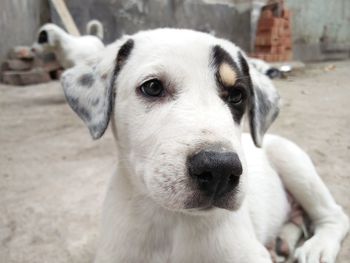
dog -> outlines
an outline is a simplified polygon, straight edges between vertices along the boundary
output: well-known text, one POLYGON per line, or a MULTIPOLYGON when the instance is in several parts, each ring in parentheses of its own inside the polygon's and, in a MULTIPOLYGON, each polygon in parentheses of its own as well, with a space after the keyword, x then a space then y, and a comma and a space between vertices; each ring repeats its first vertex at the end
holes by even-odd
POLYGON ((301 263, 335 262, 341 243, 349 229, 349 218, 336 203, 317 173, 309 157, 294 143, 276 135, 264 134, 278 115, 279 107, 279 95, 268 77, 258 71, 240 48, 228 41, 208 34, 184 29, 155 29, 123 37, 86 62, 66 71, 61 79, 67 102, 87 126, 93 139, 101 138, 110 122, 116 143, 118 167, 110 182, 104 205, 100 238, 95 263, 117 262, 130 263, 148 262, 189 263, 199 262, 271 263, 272 259, 266 247, 277 236, 279 231, 288 220, 291 210, 288 193, 301 205, 310 218, 315 229, 314 235, 295 251, 294 256, 301 263), (242 132, 242 127, 245 120, 249 123, 250 135, 242 132))
MULTIPOLYGON (((44 25, 39 29, 36 42, 32 46, 32 51, 37 54, 46 53, 54 53, 60 65, 65 69, 72 67, 82 62, 90 56, 90 55, 100 51, 104 48, 104 44, 102 42, 98 37, 90 35, 82 36, 74 36, 69 34, 58 26, 54 24, 49 23, 44 25)), ((91 23, 90 28, 94 27, 91 23)))

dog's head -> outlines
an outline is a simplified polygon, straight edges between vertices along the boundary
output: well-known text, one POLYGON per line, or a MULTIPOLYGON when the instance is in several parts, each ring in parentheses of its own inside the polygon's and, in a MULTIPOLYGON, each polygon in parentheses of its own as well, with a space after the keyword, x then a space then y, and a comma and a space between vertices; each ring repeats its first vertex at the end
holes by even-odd
POLYGON ((120 162, 126 167, 131 181, 138 191, 150 197, 157 203, 169 209, 187 211, 210 210, 215 207, 233 210, 240 206, 245 192, 246 165, 241 142, 242 122, 246 114, 249 120, 251 133, 256 146, 261 146, 264 133, 278 114, 278 96, 268 78, 249 66, 247 59, 240 49, 230 42, 202 33, 186 30, 160 29, 140 33, 122 39, 111 45, 87 64, 77 66, 65 72, 62 78, 62 82, 68 103, 88 127, 93 138, 97 139, 103 135, 111 118, 116 132, 120 162))
POLYGON ((54 50, 57 46, 59 40, 58 39, 63 31, 62 29, 55 25, 50 23, 43 25, 38 31, 36 38, 36 40, 32 46, 32 51, 37 53, 50 52, 54 50))

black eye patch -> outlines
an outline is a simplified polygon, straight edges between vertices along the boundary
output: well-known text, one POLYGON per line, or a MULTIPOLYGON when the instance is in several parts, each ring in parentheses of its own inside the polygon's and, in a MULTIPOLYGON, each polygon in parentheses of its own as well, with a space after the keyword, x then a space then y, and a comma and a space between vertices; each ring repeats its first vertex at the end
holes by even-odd
POLYGON ((46 30, 44 30, 40 32, 38 38, 38 42, 39 44, 48 43, 48 35, 46 30))
POLYGON ((215 77, 219 90, 219 94, 223 101, 227 103, 231 111, 233 118, 235 122, 239 123, 246 109, 247 101, 250 94, 250 87, 251 83, 249 73, 249 69, 247 63, 243 57, 239 52, 239 59, 236 63, 228 52, 218 45, 213 47, 212 54, 212 64, 214 67, 215 73, 215 77))

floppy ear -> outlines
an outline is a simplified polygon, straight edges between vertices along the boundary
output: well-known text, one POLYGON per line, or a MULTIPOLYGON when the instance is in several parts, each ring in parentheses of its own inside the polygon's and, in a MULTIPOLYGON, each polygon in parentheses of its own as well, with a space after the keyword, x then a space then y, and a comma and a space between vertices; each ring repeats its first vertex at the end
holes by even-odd
POLYGON ((251 82, 250 89, 251 93, 249 101, 248 112, 250 131, 254 142, 257 147, 261 147, 262 145, 263 137, 266 132, 278 115, 279 111, 279 100, 280 98, 278 93, 270 79, 265 75, 260 72, 253 66, 249 66, 246 59, 240 53, 240 59, 242 70, 245 75, 250 75, 251 82))
POLYGON ((98 139, 103 135, 108 125, 113 106, 116 89, 115 84, 117 76, 122 67, 125 63, 132 50, 134 43, 132 39, 125 41, 118 41, 108 47, 103 51, 85 64, 78 65, 64 72, 61 78, 61 83, 63 87, 67 102, 87 126, 93 139, 98 139))

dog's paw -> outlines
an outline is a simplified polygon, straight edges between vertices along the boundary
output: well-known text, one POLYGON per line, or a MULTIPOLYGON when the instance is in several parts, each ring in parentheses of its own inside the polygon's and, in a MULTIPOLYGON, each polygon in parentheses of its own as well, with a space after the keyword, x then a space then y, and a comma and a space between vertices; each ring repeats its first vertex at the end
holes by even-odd
POLYGON ((325 238, 319 238, 315 236, 308 240, 300 247, 296 249, 294 256, 296 262, 301 263, 335 263, 336 257, 338 253, 340 248, 340 243, 333 241, 331 237, 325 238))

